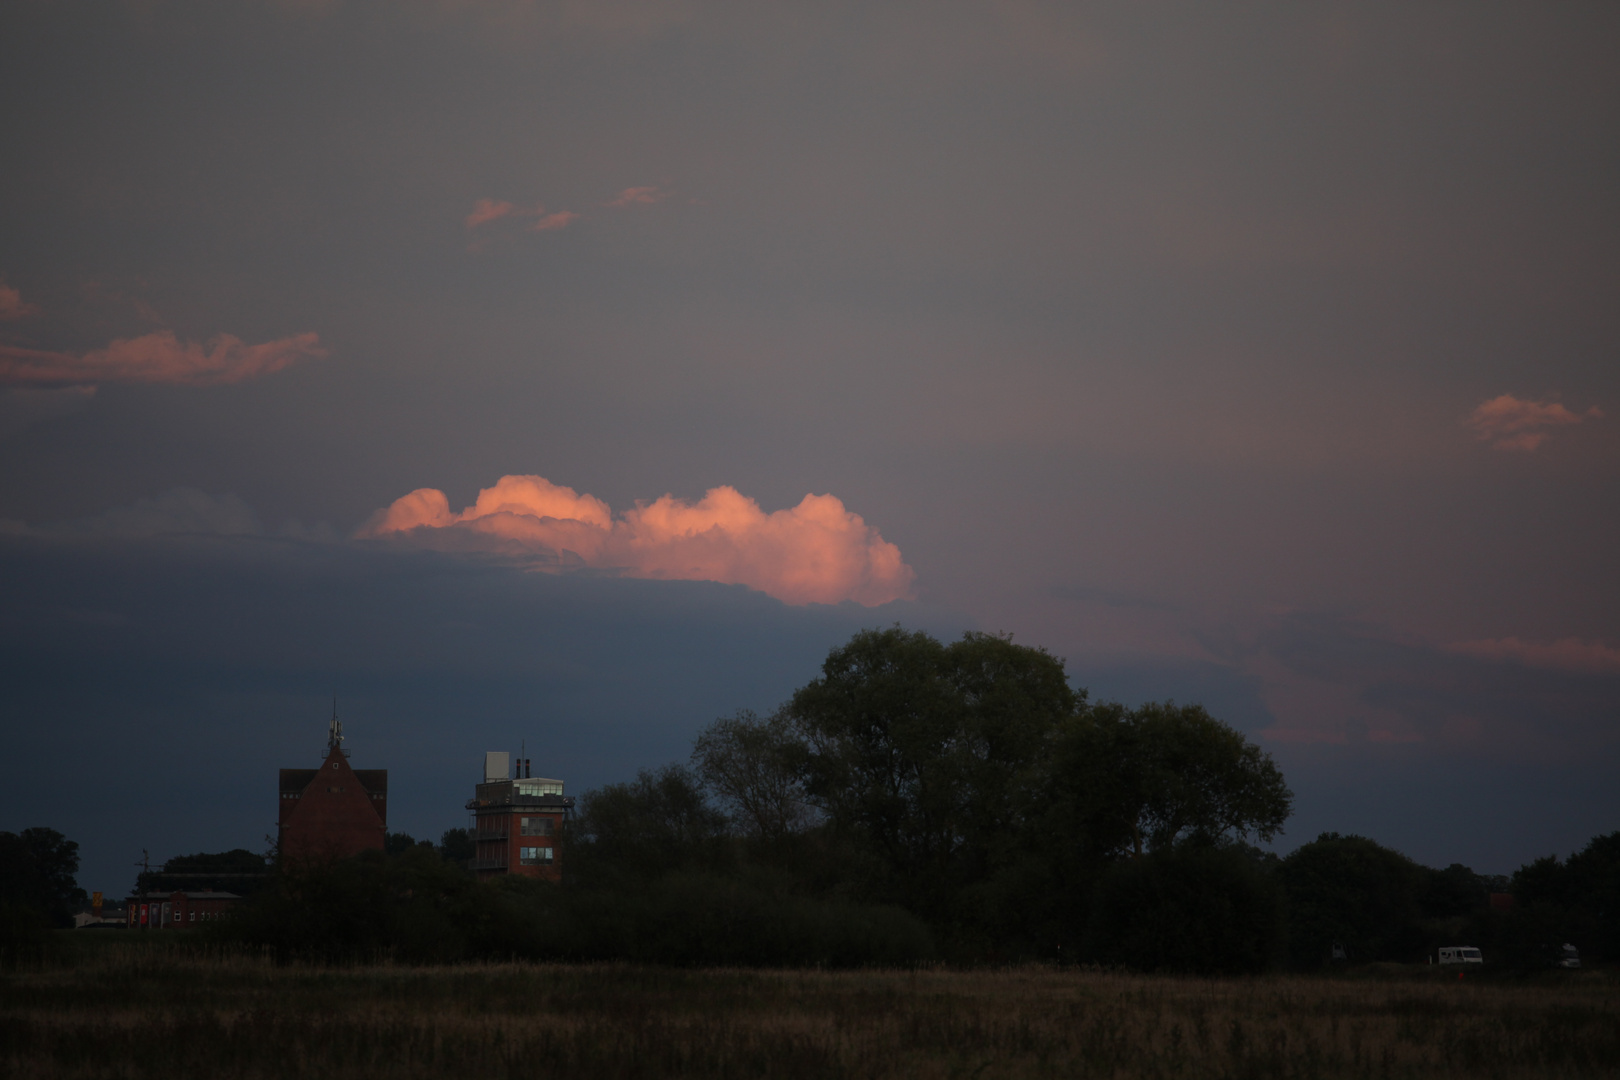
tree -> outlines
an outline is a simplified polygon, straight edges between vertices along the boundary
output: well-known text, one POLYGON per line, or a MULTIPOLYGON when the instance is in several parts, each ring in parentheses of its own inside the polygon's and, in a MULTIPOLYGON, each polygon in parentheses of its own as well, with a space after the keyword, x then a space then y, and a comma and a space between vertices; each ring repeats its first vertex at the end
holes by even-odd
POLYGON ((1005 637, 973 633, 948 646, 923 633, 894 628, 860 633, 828 655, 820 677, 795 692, 785 711, 805 745, 805 790, 834 828, 871 850, 890 871, 891 886, 919 906, 937 908, 958 885, 987 875, 1020 827, 1053 734, 1084 697, 1069 687, 1062 662, 1042 650, 1015 645, 1005 637))
POLYGON ((587 793, 580 801, 580 817, 570 833, 577 839, 570 852, 569 864, 584 876, 606 875, 613 878, 649 880, 676 869, 712 866, 721 856, 726 827, 725 816, 708 803, 697 777, 687 768, 672 764, 656 771, 642 770, 633 782, 607 785, 587 793))
POLYGON ((1592 838, 1583 850, 1562 861, 1551 855, 1526 864, 1513 874, 1511 889, 1516 901, 1507 936, 1515 945, 1520 962, 1529 962, 1533 949, 1544 953, 1568 941, 1577 945, 1588 959, 1609 960, 1620 958, 1620 831, 1592 838))
POLYGON ((1488 907, 1489 892, 1486 880, 1463 864, 1453 863, 1443 870, 1426 869, 1424 889, 1421 898, 1422 913, 1427 918, 1435 919, 1454 918, 1475 913, 1488 907))
POLYGON ((1129 713, 1122 765, 1136 787, 1125 808, 1134 818, 1132 827, 1135 852, 1141 854, 1144 839, 1155 851, 1183 841, 1211 844, 1224 839, 1253 836, 1262 841, 1271 840, 1292 811, 1292 794, 1271 758, 1234 729, 1210 716, 1200 705, 1183 705, 1148 703, 1129 713))
POLYGON ((52 828, 37 827, 25 829, 20 833, 0 832, 0 906, 16 906, 38 912, 57 926, 71 926, 74 912, 86 902, 87 894, 77 884, 75 876, 79 866, 78 845, 52 828))
POLYGON ((450 828, 442 834, 440 844, 440 855, 447 861, 455 863, 465 868, 476 856, 476 845, 472 831, 465 828, 450 828))
POLYGON ((247 896, 269 881, 269 870, 265 856, 240 848, 224 852, 183 855, 170 858, 158 870, 144 870, 137 875, 135 889, 137 893, 151 891, 167 892, 216 889, 247 896))
POLYGON ((1281 862, 1278 872, 1288 898, 1290 918, 1290 950, 1295 966, 1310 967, 1326 962, 1334 943, 1343 945, 1352 961, 1417 960, 1425 946, 1420 919, 1428 872, 1407 857, 1364 837, 1324 832, 1314 841, 1301 846, 1281 862))
POLYGON ((1188 843, 1207 846, 1253 837, 1266 842, 1275 836, 1291 812, 1293 795, 1271 757, 1198 705, 1180 706, 1168 702, 1146 704, 1132 711, 1111 702, 1088 708, 1066 725, 1054 748, 1049 788, 1050 804, 1065 831, 1100 856, 1128 850, 1135 856, 1188 843))
POLYGON ((781 711, 763 719, 749 710, 739 710, 733 717, 718 719, 696 738, 691 758, 693 768, 706 787, 718 796, 744 834, 771 843, 803 831, 816 817, 808 802, 802 781, 806 748, 795 736, 788 718, 781 711))

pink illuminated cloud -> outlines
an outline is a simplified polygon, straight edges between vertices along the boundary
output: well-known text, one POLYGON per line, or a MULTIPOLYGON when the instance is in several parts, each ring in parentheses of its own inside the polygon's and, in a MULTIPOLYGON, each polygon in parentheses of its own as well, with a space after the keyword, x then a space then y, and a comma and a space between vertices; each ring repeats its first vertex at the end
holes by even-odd
POLYGON ((472 230, 504 218, 532 218, 537 219, 527 229, 542 232, 559 230, 565 228, 581 216, 577 213, 567 210, 548 212, 543 204, 538 204, 530 208, 518 206, 510 202, 483 198, 476 203, 473 210, 464 220, 465 228, 472 230))
POLYGON ((914 575, 897 548, 832 495, 808 495, 795 507, 770 513, 728 485, 711 489, 696 504, 668 495, 614 517, 605 502, 536 476, 505 476, 459 514, 451 513, 445 494, 432 488, 415 490, 376 514, 359 532, 360 537, 397 536, 429 546, 496 550, 528 556, 537 569, 575 560, 585 566, 618 570, 632 577, 671 580, 706 580, 750 586, 791 604, 853 602, 873 606, 909 596, 914 575))
POLYGON ((1490 441, 1497 449, 1534 451, 1550 436, 1550 429, 1578 424, 1589 418, 1599 418, 1604 414, 1594 406, 1582 414, 1573 413, 1560 403, 1521 400, 1510 394, 1504 394, 1479 405, 1470 416, 1468 424, 1482 441, 1490 441))
POLYGON ((581 216, 577 213, 569 211, 560 211, 547 214, 541 211, 539 218, 531 227, 531 231, 550 231, 563 229, 581 216))
POLYGON ((327 356, 315 333, 308 332, 257 345, 248 345, 232 335, 219 335, 205 344, 179 341, 171 331, 164 330, 132 339, 116 340, 105 348, 80 355, 0 346, 0 385, 49 387, 54 386, 92 386, 109 382, 164 383, 199 385, 231 384, 276 372, 303 360, 327 356))
POLYGON ((603 206, 615 208, 633 205, 649 205, 658 203, 669 197, 670 192, 655 186, 628 187, 603 206))
POLYGON ((477 201, 472 212, 466 217, 464 223, 466 228, 473 229, 513 213, 516 208, 511 202, 482 198, 477 201))
POLYGON ((1482 640, 1457 643, 1447 647, 1448 652, 1490 660, 1513 662, 1530 667, 1599 674, 1620 673, 1620 650, 1598 641, 1586 641, 1572 637, 1545 644, 1523 641, 1514 636, 1502 639, 1482 640))
POLYGON ((19 290, 0 280, 0 321, 20 319, 38 313, 38 307, 24 300, 19 290))

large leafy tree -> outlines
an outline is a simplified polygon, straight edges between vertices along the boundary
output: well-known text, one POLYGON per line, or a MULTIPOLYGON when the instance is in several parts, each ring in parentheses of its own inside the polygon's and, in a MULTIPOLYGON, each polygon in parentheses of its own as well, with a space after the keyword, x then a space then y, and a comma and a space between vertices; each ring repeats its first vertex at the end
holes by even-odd
POLYGON ((1086 709, 1065 726, 1054 746, 1049 784, 1049 825, 1092 856, 1103 858, 1126 851, 1136 856, 1188 844, 1208 846, 1236 840, 1274 838, 1291 812, 1292 794, 1273 760, 1234 729, 1211 716, 1200 706, 1150 703, 1133 710, 1107 702, 1086 709))
POLYGON ((1292 812, 1292 794, 1271 758, 1234 729, 1210 716, 1202 706, 1148 703, 1128 714, 1123 767, 1136 786, 1123 809, 1131 815, 1134 847, 1139 854, 1144 840, 1156 850, 1187 841, 1208 844, 1234 838, 1272 839, 1292 812))
POLYGON ((819 678, 797 691, 785 709, 805 747, 805 789, 836 829, 864 844, 887 868, 898 894, 923 907, 936 907, 954 886, 984 876, 1016 834, 1039 782, 1046 751, 1061 723, 1073 715, 1083 698, 1068 685, 1061 661, 1042 650, 1015 645, 1008 637, 971 633, 947 646, 926 634, 895 628, 862 632, 829 654, 819 678))

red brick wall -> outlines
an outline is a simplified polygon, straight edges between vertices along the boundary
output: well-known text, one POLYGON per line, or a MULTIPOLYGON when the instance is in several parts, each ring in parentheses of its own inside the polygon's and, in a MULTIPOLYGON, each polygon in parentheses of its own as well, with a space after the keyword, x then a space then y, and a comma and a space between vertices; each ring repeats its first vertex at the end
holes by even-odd
POLYGON ((373 799, 340 750, 334 749, 296 800, 283 798, 279 847, 282 858, 297 860, 342 858, 370 849, 381 850, 384 846, 386 827, 383 806, 373 799))
POLYGON ((561 851, 560 846, 561 814, 542 814, 519 806, 508 811, 479 813, 475 830, 476 860, 494 859, 504 850, 506 862, 506 870, 481 871, 480 876, 489 877, 503 872, 523 876, 560 881, 561 851), (548 817, 552 819, 552 834, 548 836, 525 836, 521 834, 521 819, 525 817, 548 817), (554 860, 549 864, 522 865, 520 849, 524 847, 552 847, 554 860), (504 841, 480 838, 493 833, 497 834, 504 831, 506 835, 504 841))

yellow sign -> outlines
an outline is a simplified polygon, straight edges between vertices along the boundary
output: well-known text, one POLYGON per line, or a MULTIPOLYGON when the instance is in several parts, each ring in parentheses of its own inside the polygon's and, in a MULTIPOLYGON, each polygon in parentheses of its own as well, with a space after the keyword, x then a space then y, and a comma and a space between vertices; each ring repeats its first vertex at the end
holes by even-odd
POLYGON ((103 906, 103 893, 99 891, 92 892, 92 900, 93 908, 99 917, 100 910, 103 906))

